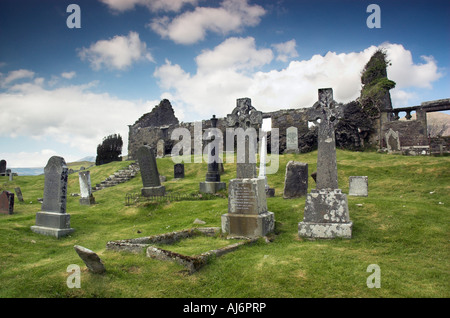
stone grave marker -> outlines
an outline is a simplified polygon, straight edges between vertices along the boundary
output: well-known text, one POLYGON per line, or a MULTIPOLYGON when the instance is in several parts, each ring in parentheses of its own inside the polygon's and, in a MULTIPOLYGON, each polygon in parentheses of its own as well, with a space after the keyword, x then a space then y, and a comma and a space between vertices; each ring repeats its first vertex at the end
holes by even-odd
POLYGON ((269 197, 273 197, 275 194, 275 190, 274 188, 270 188, 268 184, 268 180, 266 174, 266 166, 267 146, 267 132, 262 132, 264 133, 262 137, 261 136, 260 157, 260 161, 259 178, 263 178, 265 183, 265 188, 266 196, 269 197))
POLYGON ((163 158, 165 154, 165 143, 163 139, 159 139, 161 140, 158 140, 157 145, 156 157, 159 158, 163 158))
POLYGON ((0 159, 0 176, 6 176, 6 160, 2 159, 1 161, 0 159))
POLYGON ((18 202, 22 202, 24 201, 22 193, 20 187, 17 187, 14 189, 18 200, 20 201, 18 202))
POLYGON ((291 126, 286 129, 286 146, 285 153, 297 153, 299 152, 298 145, 298 131, 297 127, 295 127, 291 126))
POLYGON ((185 173, 184 164, 180 163, 174 165, 174 178, 183 178, 185 177, 185 173))
MULTIPOLYGON (((251 152, 249 147, 255 147, 252 143, 246 140, 245 149, 245 158, 244 162, 240 161, 238 152, 237 169, 237 177, 229 181, 228 202, 228 213, 221 216, 222 231, 230 236, 245 237, 250 238, 264 236, 273 231, 275 222, 274 213, 268 211, 267 206, 265 180, 256 176, 256 161, 249 160, 251 152)), ((232 127, 239 127, 243 128, 248 127, 252 124, 260 127, 262 123, 262 118, 251 104, 250 98, 237 99, 237 107, 233 110, 232 114, 227 116, 227 124, 232 127)))
MULTIPOLYGON (((226 183, 219 180, 221 180, 219 168, 220 159, 219 154, 212 141, 207 145, 208 153, 208 161, 206 177, 204 182, 200 182, 199 187, 199 191, 202 193, 215 193, 222 189, 226 189, 226 183)), ((217 123, 218 119, 217 119, 214 114, 211 120, 212 129, 217 128, 217 123)), ((211 137, 211 133, 207 137, 211 137)), ((217 136, 214 137, 217 138, 217 136)))
POLYGON ((54 236, 57 238, 73 233, 74 229, 70 227, 70 215, 66 213, 67 187, 68 171, 69 170, 63 157, 53 156, 49 160, 44 170, 45 179, 44 184, 44 194, 41 211, 36 213, 36 225, 31 227, 31 230, 36 233, 45 235, 54 236))
POLYGON ((335 137, 335 127, 338 123, 338 119, 343 116, 342 106, 333 100, 333 92, 331 88, 319 89, 319 99, 308 112, 309 120, 317 122, 320 118, 318 133, 318 154, 317 165, 316 188, 311 190, 306 199, 303 221, 298 224, 298 233, 300 237, 313 238, 333 238, 338 237, 351 238, 352 232, 352 223, 349 218, 347 198, 338 187, 336 154, 335 137))
POLYGON ((364 197, 368 196, 368 177, 366 176, 350 176, 349 179, 349 195, 354 196, 364 196, 364 197))
POLYGON ((103 262, 96 253, 91 250, 84 247, 83 246, 75 245, 74 248, 77 253, 86 265, 87 267, 92 273, 99 274, 106 272, 106 269, 103 263, 103 262))
POLYGON ((8 191, 2 191, 2 193, 0 195, 0 214, 13 214, 14 206, 14 193, 12 193, 8 191))
POLYGON ((90 176, 90 171, 85 170, 80 172, 79 173, 80 197, 81 196, 79 201, 81 205, 90 205, 95 204, 95 199, 92 193, 91 181, 90 176))
POLYGON ((392 128, 390 128, 388 132, 385 135, 385 139, 387 146, 388 153, 393 153, 401 151, 400 141, 399 134, 397 131, 392 130, 392 128))
POLYGON ((286 168, 283 197, 284 199, 288 199, 301 197, 307 195, 308 185, 308 164, 294 161, 289 161, 286 168))
POLYGON ((161 183, 157 166, 156 159, 153 152, 152 148, 148 146, 141 146, 137 152, 137 159, 139 164, 143 187, 141 190, 141 194, 146 197, 151 196, 165 196, 165 186, 162 186, 161 183))

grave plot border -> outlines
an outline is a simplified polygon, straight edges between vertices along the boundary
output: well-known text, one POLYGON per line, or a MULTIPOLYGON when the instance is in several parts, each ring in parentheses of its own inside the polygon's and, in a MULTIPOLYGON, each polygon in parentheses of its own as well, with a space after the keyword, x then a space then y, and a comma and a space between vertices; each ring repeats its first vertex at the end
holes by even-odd
POLYGON ((210 236, 214 236, 220 233, 220 227, 208 227, 206 228, 194 228, 145 237, 139 238, 114 241, 109 241, 106 246, 108 250, 129 252, 137 254, 143 253, 144 248, 146 256, 155 259, 175 262, 185 267, 189 274, 193 274, 208 263, 208 261, 214 257, 219 257, 235 250, 241 246, 256 242, 258 238, 231 237, 234 239, 243 239, 244 241, 233 244, 217 249, 212 250, 193 256, 185 255, 160 248, 154 246, 151 244, 165 244, 169 245, 179 241, 185 239, 200 235, 210 236))

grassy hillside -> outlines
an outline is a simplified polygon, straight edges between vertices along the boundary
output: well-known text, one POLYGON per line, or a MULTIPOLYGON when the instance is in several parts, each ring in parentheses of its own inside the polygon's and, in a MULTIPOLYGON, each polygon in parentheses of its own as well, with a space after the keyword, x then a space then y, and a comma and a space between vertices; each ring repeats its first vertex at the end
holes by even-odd
MULTIPOLYGON (((35 234, 29 229, 35 222, 35 213, 41 210, 37 198, 43 196, 44 176, 18 176, 10 183, 6 177, 0 177, 0 189, 13 191, 16 186, 21 187, 26 202, 15 201, 14 215, 0 215, 0 298, 19 297, 162 297, 225 297, 229 298, 276 297, 288 298, 297 297, 450 297, 449 243, 450 205, 450 157, 411 157, 364 152, 337 151, 339 184, 344 193, 348 193, 348 176, 369 176, 369 197, 348 197, 350 217, 354 225, 352 239, 314 240, 300 239, 297 234, 298 222, 302 221, 305 198, 284 200, 282 196, 285 168, 289 159, 308 163, 310 173, 316 170, 317 153, 281 155, 278 173, 268 176, 269 184, 276 189, 276 196, 267 199, 269 211, 276 213, 276 232, 273 242, 267 244, 262 240, 216 259, 193 275, 187 275, 181 265, 150 259, 142 255, 113 252, 105 249, 107 241, 141 237, 194 227, 220 226, 221 215, 227 212, 227 198, 198 201, 178 201, 163 203, 144 202, 125 207, 125 194, 139 192, 142 185, 140 175, 128 182, 95 192, 96 206, 79 206, 78 198, 69 195, 79 192, 78 173, 69 175, 67 211, 71 216, 71 226, 76 230, 72 235, 59 239, 35 234), (91 274, 73 249, 73 245, 81 245, 96 252, 104 262, 108 272, 102 275, 91 274), (71 263, 81 266, 81 288, 68 289, 66 282, 68 275, 66 269, 71 263), (369 264, 378 264, 381 270, 381 288, 367 288, 366 281, 370 274, 366 271, 369 264), (193 225, 195 218, 204 220, 206 225, 193 225)), ((186 179, 173 181, 173 163, 170 158, 157 159, 160 174, 167 176, 166 191, 173 193, 198 193, 199 182, 204 181, 207 164, 185 164, 186 179)), ((90 168, 92 184, 98 183, 130 162, 115 162, 106 165, 90 168)), ((208 250, 222 244, 214 240, 193 240, 176 247, 178 252, 208 250)), ((226 163, 222 181, 228 182, 236 173, 234 164, 226 163)), ((309 178, 309 189, 314 188, 314 181, 309 178)))

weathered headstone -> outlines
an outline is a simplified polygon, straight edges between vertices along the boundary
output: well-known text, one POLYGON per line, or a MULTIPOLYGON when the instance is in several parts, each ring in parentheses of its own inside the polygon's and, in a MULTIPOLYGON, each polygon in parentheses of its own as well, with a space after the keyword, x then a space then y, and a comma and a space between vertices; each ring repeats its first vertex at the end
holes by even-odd
POLYGON ((286 146, 285 153, 297 153, 299 152, 298 143, 298 131, 297 127, 295 127, 291 126, 286 129, 286 146))
POLYGON ((10 177, 9 178, 9 181, 13 181, 13 175, 11 169, 6 169, 6 176, 10 177))
POLYGON ((349 179, 349 195, 354 196, 368 196, 368 177, 366 176, 350 176, 349 179))
POLYGON ((24 201, 22 193, 20 187, 17 187, 14 189, 18 200, 20 201, 18 202, 22 202, 24 201))
MULTIPOLYGON (((249 148, 254 147, 253 143, 246 141, 245 148, 245 156, 244 163, 239 163, 239 152, 237 163, 237 178, 230 180, 229 189, 228 213, 221 216, 222 231, 230 236, 247 237, 255 237, 264 236, 273 231, 275 222, 274 213, 268 211, 267 207, 265 179, 256 177, 256 161, 249 160, 249 157, 252 152, 249 148)), ((238 99, 237 105, 232 114, 227 116, 227 124, 232 127, 248 128, 252 125, 260 126, 262 123, 262 117, 251 104, 250 99, 247 98, 243 99, 238 99)))
POLYGON ((162 186, 160 181, 159 174, 157 167, 156 159, 153 152, 152 148, 148 146, 141 146, 137 152, 137 157, 140 169, 143 186, 141 190, 141 194, 146 197, 151 196, 165 196, 165 186, 162 186))
POLYGON ((333 93, 331 88, 326 89, 319 89, 319 99, 308 112, 309 120, 317 122, 320 118, 318 133, 318 151, 316 185, 316 189, 312 189, 306 199, 303 221, 298 224, 298 233, 300 237, 313 238, 333 238, 338 237, 351 238, 352 232, 352 223, 349 218, 347 198, 338 187, 336 154, 335 137, 335 127, 338 121, 343 115, 342 106, 333 100, 333 93))
POLYGON ((0 176, 6 176, 6 160, 2 159, 1 161, 0 159, 0 176))
MULTIPOLYGON (((200 182, 199 187, 199 191, 202 193, 215 193, 222 189, 226 189, 226 183, 220 181, 220 175, 219 168, 220 158, 217 150, 214 145, 218 143, 210 142, 207 147, 208 153, 208 161, 206 177, 204 182, 200 182)), ((213 129, 217 127, 217 119, 214 114, 211 120, 211 124, 213 129)), ((211 137, 211 133, 210 135, 207 137, 211 137)), ((214 137, 217 138, 217 136, 214 137)))
POLYGON ((184 164, 180 163, 174 165, 174 178, 184 178, 185 176, 185 169, 184 164))
POLYGON ((393 153, 401 151, 400 141, 399 134, 397 131, 392 130, 392 128, 390 128, 388 132, 385 135, 385 139, 387 146, 388 153, 393 153))
POLYGON ((90 205, 95 204, 95 199, 92 193, 91 181, 90 176, 90 171, 85 170, 80 172, 79 173, 80 195, 81 197, 79 201, 81 205, 90 205))
POLYGON ((102 261, 96 253, 95 253, 91 250, 81 246, 75 244, 74 248, 77 253, 86 265, 89 270, 93 273, 97 274, 101 274, 105 272, 106 270, 104 265, 102 261))
POLYGON ((286 167, 285 179, 284 186, 283 198, 286 199, 296 198, 307 195, 308 185, 308 164, 294 161, 289 161, 286 167))
POLYGON ((164 157, 165 153, 165 141, 163 139, 159 139, 157 143, 156 156, 158 158, 160 158, 164 157))
POLYGON ((44 186, 44 196, 40 212, 37 212, 36 217, 36 225, 31 227, 31 230, 36 233, 45 235, 54 236, 58 238, 72 233, 74 229, 70 228, 70 215, 66 213, 67 188, 68 168, 63 157, 53 156, 49 160, 44 170, 45 177, 44 186))
POLYGON ((13 214, 14 206, 14 193, 12 193, 8 191, 2 191, 2 193, 0 195, 0 214, 13 214))

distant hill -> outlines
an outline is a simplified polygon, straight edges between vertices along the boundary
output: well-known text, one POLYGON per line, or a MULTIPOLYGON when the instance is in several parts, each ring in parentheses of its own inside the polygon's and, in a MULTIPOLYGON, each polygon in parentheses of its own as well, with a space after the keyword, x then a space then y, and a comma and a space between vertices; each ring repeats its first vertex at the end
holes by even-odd
POLYGON ((95 158, 97 157, 94 156, 89 156, 82 158, 76 161, 77 162, 95 162, 95 158))
POLYGON ((34 176, 44 174, 44 167, 39 167, 41 168, 11 168, 12 173, 16 173, 20 176, 34 176))

